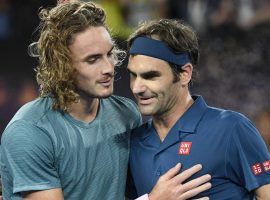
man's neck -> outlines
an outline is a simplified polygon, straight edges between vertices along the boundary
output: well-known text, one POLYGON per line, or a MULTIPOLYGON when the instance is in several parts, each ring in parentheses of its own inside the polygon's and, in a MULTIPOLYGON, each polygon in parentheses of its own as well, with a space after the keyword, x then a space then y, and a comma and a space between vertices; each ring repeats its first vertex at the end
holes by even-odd
POLYGON ((161 141, 163 141, 169 132, 170 130, 177 121, 188 109, 193 103, 194 101, 189 93, 185 98, 179 100, 175 106, 167 112, 162 114, 162 115, 153 116, 153 123, 156 130, 159 136, 161 141))
POLYGON ((76 103, 72 104, 72 105, 70 108, 68 113, 74 118, 80 121, 87 123, 89 123, 95 119, 98 111, 99 105, 99 99, 97 98, 90 98, 86 99, 82 98, 79 98, 79 101, 76 103))

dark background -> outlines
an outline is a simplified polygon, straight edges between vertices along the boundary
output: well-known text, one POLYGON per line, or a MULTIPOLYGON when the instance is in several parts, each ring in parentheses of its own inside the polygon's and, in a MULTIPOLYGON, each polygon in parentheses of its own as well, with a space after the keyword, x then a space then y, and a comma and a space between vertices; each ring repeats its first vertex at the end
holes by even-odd
MULTIPOLYGON (((200 63, 197 68, 198 75, 190 92, 203 95, 209 105, 235 110, 245 114, 256 123, 262 114, 270 109, 269 103, 270 85, 270 4, 269 0, 146 0, 99 0, 98 2, 106 9, 108 22, 114 37, 121 48, 125 48, 125 40, 140 21, 158 18, 176 18, 183 19, 190 24, 197 30, 200 41, 200 63)), ((57 1, 49 0, 0 0, 0 133, 19 107, 25 103, 35 98, 38 94, 34 71, 37 61, 29 56, 27 52, 28 45, 35 40, 34 32, 39 22, 37 14, 41 7, 55 6, 57 1)), ((124 66, 116 68, 118 72, 115 84, 115 93, 133 98, 129 89, 128 77, 124 66)), ((264 124, 270 124, 269 117, 264 124)))

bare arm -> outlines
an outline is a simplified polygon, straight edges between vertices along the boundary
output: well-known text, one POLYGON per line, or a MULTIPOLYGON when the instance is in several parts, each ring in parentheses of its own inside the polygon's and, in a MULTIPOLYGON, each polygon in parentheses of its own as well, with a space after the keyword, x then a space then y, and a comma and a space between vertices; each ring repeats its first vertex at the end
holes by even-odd
MULTIPOLYGON (((167 173, 160 177, 160 178, 155 186, 149 195, 149 200, 182 200, 191 198, 204 191, 211 188, 211 184, 208 182, 211 178, 212 177, 208 174, 192 180, 184 184, 182 184, 184 181, 202 169, 202 165, 195 165, 194 167, 190 168, 179 174, 178 173, 182 165, 178 164, 174 167, 175 168, 170 169, 167 173)), ((209 199, 207 198, 202 198, 205 199, 209 199)))
POLYGON ((64 200, 63 194, 61 189, 60 188, 57 188, 53 189, 38 191, 34 191, 28 192, 23 194, 23 199, 26 200, 64 200))
POLYGON ((270 198, 270 184, 269 184, 262 186, 255 190, 255 195, 257 200, 269 200, 270 198))

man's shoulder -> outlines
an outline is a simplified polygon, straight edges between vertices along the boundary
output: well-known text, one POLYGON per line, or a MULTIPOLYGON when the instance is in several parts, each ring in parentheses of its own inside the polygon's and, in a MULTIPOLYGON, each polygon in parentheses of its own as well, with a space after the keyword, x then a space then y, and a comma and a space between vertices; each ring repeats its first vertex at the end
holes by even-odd
POLYGON ((103 103, 107 110, 107 111, 110 110, 115 113, 121 112, 121 115, 130 114, 128 113, 132 113, 134 114, 139 113, 138 107, 137 107, 136 103, 132 100, 128 98, 114 95, 112 95, 112 96, 108 98, 103 100, 103 103))
POLYGON ((104 122, 111 123, 109 122, 121 124, 125 126, 128 126, 130 130, 131 129, 140 125, 141 123, 141 116, 137 106, 134 101, 125 97, 122 97, 114 95, 108 98, 104 99, 102 99, 101 104, 102 114, 102 118, 104 122))
POLYGON ((228 110, 214 107, 208 107, 207 111, 205 115, 206 118, 210 118, 215 120, 216 122, 220 122, 237 123, 247 121, 248 121, 248 118, 244 115, 243 114, 232 110, 228 110))
POLYGON ((141 138, 145 136, 149 133, 150 129, 150 124, 151 122, 149 121, 147 122, 146 122, 139 126, 133 129, 131 133, 131 139, 134 140, 141 138))
POLYGON ((108 103, 116 105, 120 105, 120 106, 124 105, 128 107, 132 107, 136 105, 136 103, 132 100, 129 98, 121 96, 113 95, 108 98, 107 99, 108 103))
POLYGON ((27 103, 20 108, 13 117, 7 126, 7 128, 11 126, 13 124, 14 127, 14 124, 22 125, 35 125, 46 115, 53 110, 51 108, 51 103, 52 103, 50 98, 38 98, 28 103, 27 103))

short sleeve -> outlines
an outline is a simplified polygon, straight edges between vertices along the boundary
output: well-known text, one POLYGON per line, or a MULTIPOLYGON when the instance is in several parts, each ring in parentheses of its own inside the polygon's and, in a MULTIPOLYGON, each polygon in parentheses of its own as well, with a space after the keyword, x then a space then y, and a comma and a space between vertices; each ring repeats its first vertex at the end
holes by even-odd
POLYGON ((242 117, 235 125, 232 132, 227 151, 226 158, 228 164, 226 167, 227 176, 233 179, 233 181, 244 187, 249 191, 253 190, 257 188, 270 182, 270 173, 269 169, 270 155, 268 150, 259 132, 248 119, 242 117))
POLYGON ((2 136, 1 153, 1 170, 3 181, 3 186, 13 185, 13 193, 36 190, 43 190, 61 187, 57 171, 55 167, 53 144, 48 134, 47 134, 42 130, 35 126, 22 121, 12 123, 14 124, 9 125, 2 136))

